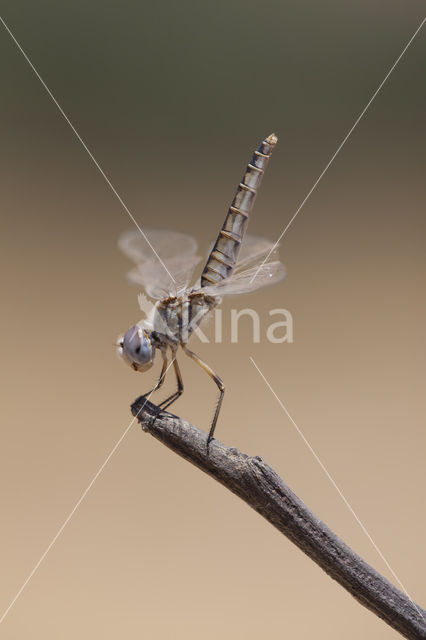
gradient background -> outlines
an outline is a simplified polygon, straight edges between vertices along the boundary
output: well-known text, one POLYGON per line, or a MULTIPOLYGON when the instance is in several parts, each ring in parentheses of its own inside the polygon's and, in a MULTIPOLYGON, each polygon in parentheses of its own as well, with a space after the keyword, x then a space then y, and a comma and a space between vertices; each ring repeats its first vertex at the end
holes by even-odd
MULTIPOLYGON (((286 307, 294 317, 294 345, 252 344, 248 320, 238 344, 191 344, 223 377, 228 389, 216 437, 251 454, 264 456, 311 509, 364 558, 393 582, 391 574, 248 359, 253 356, 412 597, 425 605, 423 550, 426 531, 424 509, 425 261, 425 82, 426 33, 423 29, 281 242, 281 253, 289 278, 274 288, 224 304, 224 308, 254 306, 266 322, 269 308, 286 307)), ((250 224, 250 231, 277 238, 423 18, 424 3, 402 1, 194 2, 3 2, 3 17, 140 224, 193 232, 204 249, 215 237, 252 150, 272 130, 280 137, 250 224)), ((131 401, 150 386, 155 374, 137 375, 116 360, 113 345, 117 335, 141 317, 134 289, 123 280, 130 263, 115 248, 118 234, 131 226, 130 220, 5 30, 0 28, 2 144, 0 154, 2 182, 2 368, 3 416, 1 458, 1 612, 6 608, 129 423, 131 401)), ((237 498, 133 426, 1 626, 1 638, 192 638, 361 638, 388 639, 400 636, 360 605, 287 540, 237 498)), ((212 384, 190 361, 182 363, 187 391, 174 410, 200 427, 208 428, 216 395, 212 384)))

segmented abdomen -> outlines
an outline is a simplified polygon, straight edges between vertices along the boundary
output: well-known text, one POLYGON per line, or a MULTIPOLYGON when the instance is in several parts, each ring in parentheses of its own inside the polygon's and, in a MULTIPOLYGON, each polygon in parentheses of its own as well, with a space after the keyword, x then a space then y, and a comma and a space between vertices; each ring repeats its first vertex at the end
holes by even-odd
POLYGON ((213 249, 208 259, 201 276, 201 286, 208 286, 219 282, 231 274, 236 264, 240 247, 247 225, 249 216, 259 187, 271 153, 278 140, 275 134, 270 134, 259 146, 255 152, 238 187, 235 195, 213 249))

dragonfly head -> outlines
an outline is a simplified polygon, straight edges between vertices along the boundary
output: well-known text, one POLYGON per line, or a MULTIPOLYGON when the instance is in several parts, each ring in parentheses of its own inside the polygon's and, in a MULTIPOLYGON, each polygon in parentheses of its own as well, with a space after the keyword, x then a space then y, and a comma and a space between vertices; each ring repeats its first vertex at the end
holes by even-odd
POLYGON ((147 370, 153 365, 155 353, 155 349, 152 343, 149 333, 139 325, 133 325, 118 342, 118 353, 123 359, 127 363, 136 371, 143 372, 147 370))

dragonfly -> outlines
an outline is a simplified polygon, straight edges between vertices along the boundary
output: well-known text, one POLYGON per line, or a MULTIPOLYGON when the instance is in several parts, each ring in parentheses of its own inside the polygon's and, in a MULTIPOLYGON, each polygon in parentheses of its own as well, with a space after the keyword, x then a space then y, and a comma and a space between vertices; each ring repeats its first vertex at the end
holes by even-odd
POLYGON ((153 366, 156 353, 160 353, 162 360, 161 373, 155 386, 142 397, 146 398, 162 387, 168 370, 173 366, 177 385, 177 390, 158 405, 159 411, 164 411, 182 395, 184 388, 181 372, 178 364, 177 355, 179 349, 209 375, 219 389, 219 396, 208 435, 207 444, 213 439, 225 392, 225 385, 213 369, 187 346, 189 340, 204 318, 222 302, 222 296, 249 293, 282 280, 285 276, 285 268, 278 258, 275 243, 265 238, 246 234, 249 217, 264 173, 273 150, 278 140, 274 133, 263 140, 254 153, 239 184, 216 240, 210 251, 201 275, 194 285, 190 285, 195 268, 202 259, 197 253, 197 242, 193 236, 176 231, 145 229, 149 244, 137 229, 127 230, 119 237, 119 248, 136 264, 126 276, 130 281, 144 288, 146 295, 155 301, 145 320, 134 325, 117 341, 118 354, 134 371, 145 372, 153 366))

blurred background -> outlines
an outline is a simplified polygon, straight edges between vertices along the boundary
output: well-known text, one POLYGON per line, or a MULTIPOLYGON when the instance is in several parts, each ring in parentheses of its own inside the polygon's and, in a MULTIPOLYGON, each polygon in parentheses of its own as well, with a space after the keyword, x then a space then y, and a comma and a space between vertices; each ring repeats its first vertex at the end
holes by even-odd
MULTIPOLYGON (((392 575, 251 363, 252 356, 414 600, 425 604, 423 555, 426 519, 421 507, 424 491, 425 277, 425 140, 424 136, 426 32, 421 31, 282 240, 280 252, 288 272, 287 279, 271 289, 224 302, 224 343, 191 345, 221 376, 228 386, 216 438, 247 453, 264 457, 308 506, 369 563, 395 583, 392 575), (270 344, 264 337, 270 308, 288 308, 294 320, 294 344, 270 344), (239 344, 231 344, 228 321, 230 308, 257 308, 262 321, 262 342, 253 345, 249 319, 242 320, 239 344)), ((2 16, 140 225, 194 233, 203 252, 216 236, 241 175, 259 141, 274 130, 280 136, 250 223, 250 231, 277 239, 425 15, 423 4, 399 0, 344 2, 220 0, 216 2, 15 2, 4 0, 2 16)), ((141 317, 134 288, 123 279, 131 263, 117 250, 117 236, 133 224, 8 34, 0 28, 1 96, 2 321, 1 567, 0 610, 4 612, 132 419, 128 405, 152 384, 156 373, 136 374, 115 358, 115 337, 141 317)), ((392 639, 398 634, 361 606, 286 539, 238 499, 133 425, 3 622, 2 638, 140 637, 158 639, 292 637, 392 639)), ((187 390, 173 411, 207 430, 217 397, 215 387, 190 361, 181 363, 187 390)))

